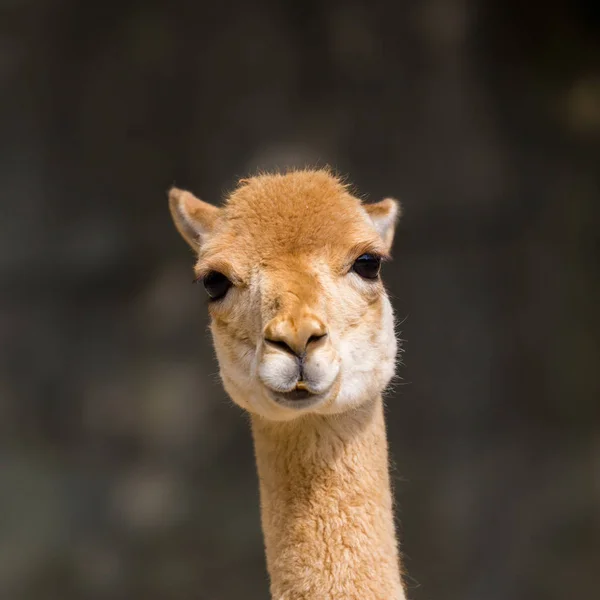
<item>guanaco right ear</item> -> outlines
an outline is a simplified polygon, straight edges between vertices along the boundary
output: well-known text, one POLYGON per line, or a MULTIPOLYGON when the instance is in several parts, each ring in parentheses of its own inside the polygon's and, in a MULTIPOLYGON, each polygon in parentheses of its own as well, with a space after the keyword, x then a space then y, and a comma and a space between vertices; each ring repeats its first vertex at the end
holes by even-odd
POLYGON ((169 192, 169 204, 172 217, 176 227, 186 242, 198 253, 203 243, 214 228, 215 224, 220 212, 219 208, 198 199, 192 193, 173 187, 169 192))

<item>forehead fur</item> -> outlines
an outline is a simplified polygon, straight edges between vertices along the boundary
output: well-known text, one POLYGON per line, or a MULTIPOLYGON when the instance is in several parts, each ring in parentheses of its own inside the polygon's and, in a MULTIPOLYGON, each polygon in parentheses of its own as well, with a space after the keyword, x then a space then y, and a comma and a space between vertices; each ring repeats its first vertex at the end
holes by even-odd
POLYGON ((263 175, 242 181, 240 186, 230 196, 223 207, 213 238, 201 256, 214 255, 226 249, 229 255, 236 250, 259 261, 311 253, 348 252, 352 247, 363 245, 374 251, 378 250, 381 242, 359 200, 350 194, 343 182, 326 171, 296 171, 284 174, 263 175))

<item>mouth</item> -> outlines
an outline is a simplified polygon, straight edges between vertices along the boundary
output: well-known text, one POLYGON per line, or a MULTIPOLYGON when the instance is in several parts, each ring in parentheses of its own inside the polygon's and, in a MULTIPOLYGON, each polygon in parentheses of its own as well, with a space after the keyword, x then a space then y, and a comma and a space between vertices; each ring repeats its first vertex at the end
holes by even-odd
POLYGON ((300 388, 296 388, 288 392, 278 393, 277 396, 287 401, 291 402, 304 401, 315 395, 308 390, 300 388))
POLYGON ((320 401, 324 396, 321 394, 316 394, 310 391, 304 386, 299 386, 287 392, 272 392, 273 399, 279 404, 290 408, 299 409, 305 408, 313 405, 320 401))

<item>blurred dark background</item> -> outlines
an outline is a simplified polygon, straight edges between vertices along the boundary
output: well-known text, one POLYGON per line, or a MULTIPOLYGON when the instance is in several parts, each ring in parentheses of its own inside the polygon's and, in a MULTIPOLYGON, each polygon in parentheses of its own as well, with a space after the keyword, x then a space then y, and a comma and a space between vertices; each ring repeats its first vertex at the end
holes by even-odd
POLYGON ((600 579, 600 4, 594 0, 539 2, 478 0, 215 2, 0 0, 0 598, 8 600, 188 600, 264 599, 268 596, 259 519, 257 483, 247 419, 222 393, 209 339, 202 290, 191 286, 193 257, 169 221, 165 191, 173 182, 217 203, 240 177, 262 169, 331 164, 374 201, 388 194, 402 198, 405 212, 386 277, 406 339, 402 380, 388 400, 388 421, 410 598, 417 600, 550 600, 597 597, 600 579))

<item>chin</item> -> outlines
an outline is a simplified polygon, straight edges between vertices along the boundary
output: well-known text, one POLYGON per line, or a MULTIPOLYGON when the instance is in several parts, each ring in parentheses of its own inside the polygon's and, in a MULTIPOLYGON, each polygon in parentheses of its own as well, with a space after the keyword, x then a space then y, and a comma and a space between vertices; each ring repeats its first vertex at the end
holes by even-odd
POLYGON ((225 390, 235 404, 253 414, 272 421, 290 421, 304 415, 331 412, 323 409, 336 401, 339 387, 335 384, 328 392, 321 394, 312 394, 296 397, 285 394, 278 393, 268 388, 258 380, 251 382, 245 380, 242 384, 235 381, 222 372, 221 376, 225 390))
POLYGON ((276 421, 289 421, 310 414, 321 414, 330 412, 326 409, 336 403, 339 387, 335 385, 325 393, 317 394, 302 394, 296 395, 292 393, 283 394, 277 393, 263 387, 262 392, 264 401, 256 405, 254 411, 250 410, 265 418, 276 421))

